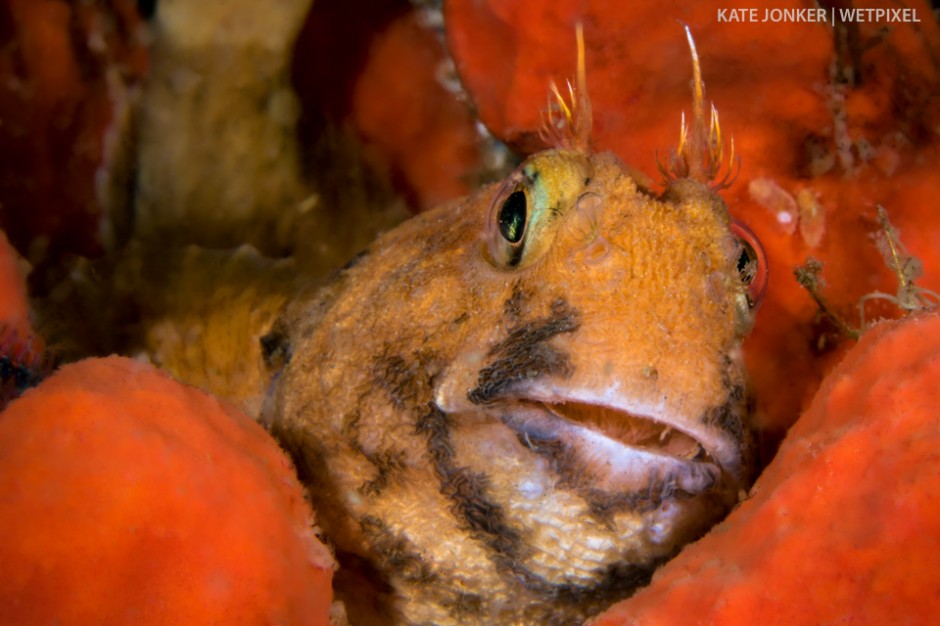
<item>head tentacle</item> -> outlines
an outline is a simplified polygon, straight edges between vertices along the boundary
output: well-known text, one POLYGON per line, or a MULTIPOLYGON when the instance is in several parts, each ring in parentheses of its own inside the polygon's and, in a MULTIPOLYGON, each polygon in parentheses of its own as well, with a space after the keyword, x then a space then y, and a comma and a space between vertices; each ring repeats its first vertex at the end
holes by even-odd
POLYGON ((572 85, 571 80, 567 81, 568 93, 567 100, 553 80, 550 86, 551 90, 547 108, 542 111, 542 121, 539 131, 539 137, 553 148, 572 150, 587 154, 591 153, 592 109, 586 83, 585 49, 582 23, 576 24, 577 56, 577 67, 576 84, 572 85))
POLYGON ((724 167, 724 142, 722 137, 718 111, 712 102, 710 106, 709 122, 706 130, 705 95, 705 86, 702 78, 699 59, 693 37, 688 25, 684 25, 692 59, 693 71, 692 91, 693 99, 691 128, 687 127, 684 111, 682 117, 679 142, 666 161, 659 161, 658 167, 665 183, 681 178, 688 178, 708 185, 715 190, 729 187, 736 177, 741 162, 735 156, 733 135, 730 141, 730 154, 726 171, 719 179, 719 175, 724 167))

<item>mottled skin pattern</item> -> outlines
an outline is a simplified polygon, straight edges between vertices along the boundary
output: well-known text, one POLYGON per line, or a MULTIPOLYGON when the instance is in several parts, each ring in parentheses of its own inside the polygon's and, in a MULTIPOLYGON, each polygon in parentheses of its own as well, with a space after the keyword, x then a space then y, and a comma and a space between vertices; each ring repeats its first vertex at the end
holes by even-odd
POLYGON ((295 458, 312 496, 321 526, 348 570, 337 580, 352 620, 417 624, 574 624, 626 595, 647 579, 651 569, 724 515, 747 484, 750 463, 740 339, 751 322, 737 263, 740 247, 729 230, 729 216, 721 199, 704 185, 687 180, 673 181, 660 199, 638 187, 615 156, 554 149, 530 157, 512 177, 469 198, 415 217, 377 240, 366 253, 314 296, 295 300, 264 341, 265 352, 280 355, 264 418, 295 458), (506 206, 514 191, 525 194, 525 235, 514 244, 506 239, 506 206), (356 570, 382 581, 355 601, 356 570))

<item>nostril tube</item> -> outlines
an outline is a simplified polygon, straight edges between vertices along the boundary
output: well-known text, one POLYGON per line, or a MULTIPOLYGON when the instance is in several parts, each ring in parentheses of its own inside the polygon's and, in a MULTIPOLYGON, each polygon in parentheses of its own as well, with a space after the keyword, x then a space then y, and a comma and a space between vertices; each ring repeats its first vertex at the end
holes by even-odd
POLYGON ((579 214, 583 215, 596 222, 599 218, 603 207, 603 201, 600 195, 594 192, 586 192, 580 196, 576 202, 576 208, 579 214))

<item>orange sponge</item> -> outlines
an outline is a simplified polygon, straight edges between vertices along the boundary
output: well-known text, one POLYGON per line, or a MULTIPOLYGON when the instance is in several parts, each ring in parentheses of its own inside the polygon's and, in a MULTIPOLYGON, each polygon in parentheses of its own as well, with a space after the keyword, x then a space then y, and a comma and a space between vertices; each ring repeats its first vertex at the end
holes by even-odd
POLYGON ((327 625, 331 599, 332 556, 315 536, 312 515, 289 460, 258 424, 207 394, 182 385, 148 365, 116 356, 70 364, 8 406, 0 419, 0 622, 23 624, 290 624, 327 625))

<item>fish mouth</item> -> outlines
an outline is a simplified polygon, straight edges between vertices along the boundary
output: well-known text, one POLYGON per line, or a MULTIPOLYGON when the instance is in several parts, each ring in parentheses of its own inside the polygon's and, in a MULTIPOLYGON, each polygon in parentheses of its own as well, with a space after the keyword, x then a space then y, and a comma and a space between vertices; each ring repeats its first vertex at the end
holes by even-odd
POLYGON ((609 439, 629 448, 691 462, 716 464, 700 441, 679 429, 675 425, 612 407, 569 400, 552 402, 536 402, 544 410, 567 423, 583 426, 609 439))
MULTIPOLYGON (((735 498, 747 481, 744 460, 744 443, 714 420, 682 411, 682 401, 651 397, 635 397, 616 380, 603 386, 565 385, 555 378, 533 379, 507 386, 483 401, 473 397, 474 381, 470 376, 445 376, 435 393, 435 404, 445 413, 461 417, 463 423, 498 421, 513 431, 521 444, 557 465, 552 451, 565 450, 564 459, 575 459, 567 472, 582 476, 595 488, 609 493, 648 489, 653 482, 664 483, 692 496, 719 491, 722 499, 735 498)), ((727 410, 735 413, 734 401, 729 395, 727 410)))
POLYGON ((729 498, 737 498, 741 448, 728 433, 704 426, 681 415, 673 415, 662 407, 645 406, 625 401, 617 402, 589 391, 577 390, 562 395, 556 390, 550 394, 528 393, 500 398, 484 410, 498 414, 503 424, 515 431, 521 442, 538 453, 545 444, 550 448, 563 444, 579 461, 579 473, 589 476, 595 488, 610 492, 648 489, 655 482, 667 484, 670 490, 694 497, 708 493, 722 492, 729 498))

